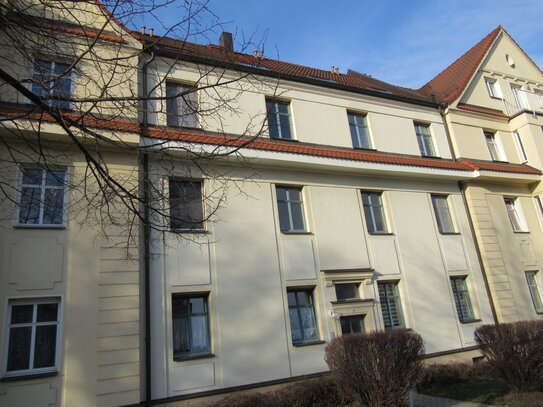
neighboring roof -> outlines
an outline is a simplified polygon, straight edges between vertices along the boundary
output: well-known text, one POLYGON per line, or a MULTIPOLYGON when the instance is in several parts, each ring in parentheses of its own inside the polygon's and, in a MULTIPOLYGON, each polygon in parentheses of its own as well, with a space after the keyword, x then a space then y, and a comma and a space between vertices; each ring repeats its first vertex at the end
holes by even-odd
POLYGON ((436 101, 451 103, 458 99, 466 88, 492 45, 500 33, 506 30, 500 25, 494 30, 430 81, 418 90, 428 96, 435 95, 436 101))
POLYGON ((458 103, 456 107, 459 109, 471 112, 484 114, 492 116, 504 118, 508 118, 508 116, 500 110, 485 107, 468 104, 462 103, 458 103))
MULTIPOLYGON (((483 170, 499 172, 535 175, 541 175, 541 171, 524 164, 514 164, 467 160, 454 161, 449 159, 421 157, 417 156, 368 150, 363 150, 272 139, 261 137, 244 137, 196 130, 153 127, 146 129, 142 128, 138 122, 134 120, 92 116, 88 114, 84 116, 74 112, 64 112, 64 116, 89 128, 96 128, 140 134, 155 139, 238 148, 244 148, 257 150, 296 154, 327 158, 394 165, 461 171, 474 171, 483 170)), ((48 122, 54 122, 52 117, 29 106, 0 103, 0 115, 14 119, 42 120, 48 122)))
POLYGON ((203 45, 165 37, 153 36, 139 33, 134 31, 132 35, 144 42, 146 48, 151 49, 155 54, 176 59, 186 60, 224 66, 241 71, 255 73, 260 75, 314 84, 329 87, 352 91, 389 99, 404 100, 409 102, 435 106, 436 104, 431 98, 414 90, 393 85, 354 71, 350 71, 346 74, 338 73, 327 70, 318 69, 268 58, 229 51, 222 47, 214 44, 203 45))

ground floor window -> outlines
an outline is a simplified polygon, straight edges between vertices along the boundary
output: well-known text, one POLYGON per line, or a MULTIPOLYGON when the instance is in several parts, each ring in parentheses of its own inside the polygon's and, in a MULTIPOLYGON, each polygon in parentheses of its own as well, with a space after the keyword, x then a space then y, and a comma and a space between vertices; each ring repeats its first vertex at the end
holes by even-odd
POLYGON ((59 334, 59 298, 50 299, 36 299, 14 300, 10 301, 8 309, 7 340, 5 370, 7 375, 33 374, 57 371, 57 353, 59 334))
POLYGON ((342 335, 350 334, 363 333, 365 332, 364 319, 364 315, 353 315, 351 316, 340 316, 340 320, 342 335))
POLYGON ((196 294, 186 295, 174 294, 172 298, 173 336, 173 345, 174 359, 181 358, 188 358, 211 352, 211 347, 209 327, 208 294, 196 294))
POLYGON ((398 287, 398 282, 378 282, 379 296, 385 330, 386 329, 404 328, 400 297, 398 287))
POLYGON ((294 344, 302 344, 304 343, 318 341, 319 339, 312 289, 289 289, 287 293, 292 340, 294 344))
POLYGON ((460 322, 466 322, 472 321, 475 319, 472 305, 467 284, 466 277, 454 277, 450 279, 453 292, 457 312, 460 322))

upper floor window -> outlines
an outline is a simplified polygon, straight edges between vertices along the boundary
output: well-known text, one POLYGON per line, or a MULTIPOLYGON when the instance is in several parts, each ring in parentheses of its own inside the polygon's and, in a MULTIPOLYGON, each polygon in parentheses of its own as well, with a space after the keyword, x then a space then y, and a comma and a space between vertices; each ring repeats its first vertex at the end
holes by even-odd
POLYGON ((5 358, 6 375, 13 375, 36 374, 57 371, 57 350, 60 336, 58 331, 60 322, 59 315, 59 299, 53 299, 17 300, 10 301, 8 305, 8 320, 6 338, 7 344, 6 348, 7 354, 5 358))
POLYGON ((381 193, 377 192, 362 192, 362 199, 365 218, 368 232, 372 234, 384 233, 388 233, 383 204, 382 205, 381 193))
POLYGON ((505 161, 502 152, 501 154, 501 149, 497 141, 494 133, 489 132, 485 131, 484 134, 486 141, 492 160, 497 161, 505 161))
POLYGON ((346 301, 360 298, 359 291, 359 284, 355 283, 340 283, 335 285, 336 297, 337 301, 346 301))
POLYGON ((204 215, 202 191, 202 181, 194 181, 170 179, 169 184, 170 220, 170 226, 172 230, 200 231, 204 230, 204 215))
POLYGON ((314 342, 319 340, 319 336, 313 298, 312 289, 289 289, 287 292, 290 323, 291 329, 291 333, 293 344, 300 344, 310 342, 314 342))
POLYGON ((60 169, 54 170, 50 169, 30 168, 24 168, 22 171, 22 181, 20 193, 20 198, 18 220, 18 225, 42 225, 47 226, 62 225, 64 222, 65 179, 66 171, 60 169))
POLYGON ((530 271, 525 273, 529 290, 535 310, 540 313, 543 313, 543 299, 541 294, 541 290, 539 280, 538 271, 530 271))
POLYGON ((527 229, 523 218, 521 209, 518 202, 517 203, 517 198, 508 197, 504 197, 504 201, 509 219, 512 227, 513 231, 518 232, 526 231, 527 229))
POLYGON ((195 128, 199 127, 198 120, 198 97, 196 89, 194 86, 172 82, 166 82, 166 105, 167 125, 174 127, 184 127, 195 128))
POLYGON ((499 85, 495 79, 487 78, 485 78, 485 83, 489 96, 495 98, 501 98, 501 90, 499 86, 499 85))
POLYGON ((379 297, 383 319, 385 329, 403 328, 404 325, 401 307, 401 302, 397 282, 378 282, 379 297))
POLYGON ((278 209, 280 228, 281 232, 302 232, 306 231, 304 219, 302 193, 302 189, 298 187, 292 187, 276 186, 276 192, 278 209))
POLYGON ((448 196, 444 195, 431 195, 435 215, 438 226, 439 232, 443 234, 455 233, 455 230, 453 221, 448 203, 448 196))
POLYGON ((173 347, 174 359, 186 358, 203 354, 209 354, 211 351, 211 345, 209 329, 209 317, 207 295, 198 294, 182 295, 174 294, 172 298, 172 317, 173 347))
POLYGON ((57 62, 43 59, 36 59, 33 67, 31 92, 43 99, 49 106, 65 109, 69 109, 71 106, 70 100, 72 93, 72 73, 70 70, 70 64, 57 62))
POLYGON ((522 140, 518 131, 514 131, 513 134, 515 138, 517 146, 521 160, 523 163, 528 161, 527 155, 523 145, 522 140))
POLYGON ((367 119, 365 115, 349 112, 348 113, 348 119, 350 130, 353 146, 355 148, 369 149, 372 148, 368 125, 367 124, 367 119))
POLYGON ((289 140, 293 138, 292 127, 290 113, 290 104, 289 102, 272 99, 266 99, 267 118, 270 138, 285 139, 289 140))
POLYGON ((451 284, 457 312, 460 322, 467 322, 475 320, 475 316, 472 305, 469 292, 467 285, 467 277, 450 277, 451 284))
POLYGON ((436 156, 435 148, 434 147, 432 137, 430 130, 430 126, 428 124, 414 123, 415 129, 420 151, 422 156, 428 156, 432 157, 436 156))

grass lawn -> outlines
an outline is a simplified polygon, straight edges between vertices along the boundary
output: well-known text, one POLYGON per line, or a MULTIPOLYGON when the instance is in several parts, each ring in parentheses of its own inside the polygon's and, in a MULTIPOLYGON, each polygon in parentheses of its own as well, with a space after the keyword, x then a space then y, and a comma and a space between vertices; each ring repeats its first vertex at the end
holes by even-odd
POLYGON ((440 385, 434 385, 427 387, 418 389, 418 393, 440 397, 486 404, 497 406, 520 407, 528 407, 543 406, 543 392, 528 393, 519 395, 511 393, 508 385, 504 380, 497 378, 490 378, 484 377, 465 382, 452 383, 440 385))

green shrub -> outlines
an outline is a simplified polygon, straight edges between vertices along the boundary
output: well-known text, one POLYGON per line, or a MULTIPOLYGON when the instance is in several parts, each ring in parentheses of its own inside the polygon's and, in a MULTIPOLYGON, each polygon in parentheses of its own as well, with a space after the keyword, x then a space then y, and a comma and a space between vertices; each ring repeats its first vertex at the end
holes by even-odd
POLYGON ((326 347, 325 359, 339 386, 345 394, 350 395, 361 405, 372 407, 399 407, 408 405, 408 392, 417 382, 421 374, 424 349, 422 338, 414 332, 405 330, 395 330, 365 334, 347 335, 336 338, 326 347))
POLYGON ((543 382, 543 321, 520 321, 520 322, 492 325, 484 325, 475 330, 475 339, 489 363, 507 382, 513 391, 517 393, 537 390, 543 382))

